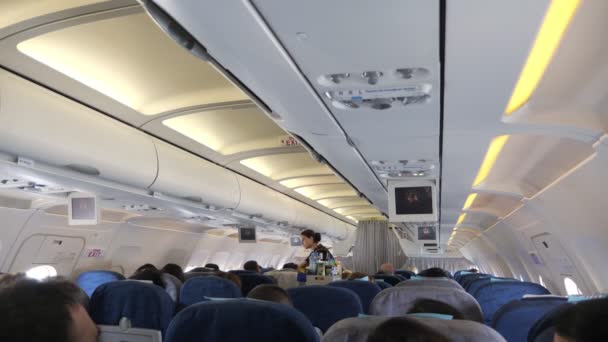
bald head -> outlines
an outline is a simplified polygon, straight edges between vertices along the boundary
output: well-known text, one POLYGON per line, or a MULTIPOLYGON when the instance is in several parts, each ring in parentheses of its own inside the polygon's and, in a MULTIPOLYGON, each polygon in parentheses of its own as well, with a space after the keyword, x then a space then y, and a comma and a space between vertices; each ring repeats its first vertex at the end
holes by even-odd
POLYGON ((380 272, 384 273, 385 274, 390 274, 390 275, 394 274, 394 272, 395 270, 393 265, 389 263, 385 263, 380 266, 380 272))

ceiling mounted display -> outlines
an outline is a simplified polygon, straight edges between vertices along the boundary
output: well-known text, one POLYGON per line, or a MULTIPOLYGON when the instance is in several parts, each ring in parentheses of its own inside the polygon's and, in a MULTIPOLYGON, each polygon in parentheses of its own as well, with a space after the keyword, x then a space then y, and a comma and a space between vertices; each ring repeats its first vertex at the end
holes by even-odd
POLYGON ((373 160, 369 162, 371 167, 378 176, 385 179, 411 177, 422 177, 434 175, 435 165, 435 161, 421 159, 419 160, 399 160, 395 161, 379 160, 373 160))

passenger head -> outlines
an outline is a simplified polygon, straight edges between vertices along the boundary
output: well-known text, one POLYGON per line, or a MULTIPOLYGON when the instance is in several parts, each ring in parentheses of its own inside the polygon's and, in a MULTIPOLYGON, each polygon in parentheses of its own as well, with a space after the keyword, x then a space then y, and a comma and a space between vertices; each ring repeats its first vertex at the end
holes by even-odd
POLYGON ((42 342, 55 341, 78 342, 96 342, 98 334, 97 328, 85 309, 70 292, 65 290, 58 282, 39 282, 27 279, 19 281, 0 290, 0 321, 2 325, 0 336, 0 341, 23 342, 42 342))
POLYGON ((367 274, 360 272, 353 272, 349 275, 348 280, 359 280, 364 278, 367 277, 369 281, 373 281, 373 277, 372 277, 367 274))
POLYGON ((54 278, 49 278, 44 281, 46 283, 52 284, 56 286, 58 290, 62 292, 66 296, 72 297, 74 301, 78 303, 88 310, 89 304, 89 298, 87 294, 79 286, 72 282, 62 277, 52 277, 54 278))
POLYGON ((158 270, 156 266, 153 265, 148 263, 149 264, 145 264, 137 268, 134 273, 136 273, 140 271, 147 270, 147 269, 158 270))
POLYGON ((155 285, 165 288, 165 285, 162 278, 162 274, 160 271, 152 269, 143 269, 145 270, 138 271, 133 274, 129 279, 136 280, 141 280, 150 281, 155 285))
POLYGON ((16 274, 4 274, 0 275, 0 290, 5 287, 9 287, 12 286, 18 282, 22 280, 27 279, 24 273, 18 273, 16 274))
MULTIPOLYGON (((315 243, 315 239, 316 233, 312 230, 308 229, 301 232, 302 244, 304 248, 309 249, 314 247, 315 243)), ((320 240, 320 235, 319 237, 319 242, 320 240)))
POLYGON ((293 306, 293 305, 288 293, 282 288, 276 285, 270 284, 263 284, 257 286, 251 290, 247 296, 247 298, 259 300, 275 302, 286 305, 293 306))
POLYGON ((216 264, 210 263, 208 263, 203 267, 217 271, 219 271, 220 270, 218 265, 216 264))
POLYGON ((282 269, 285 270, 286 270, 290 269, 297 270, 298 267, 297 264, 293 263, 288 263, 284 264, 282 269))
POLYGON ((419 273, 419 275, 423 277, 436 278, 443 277, 447 277, 447 273, 442 269, 440 268, 434 267, 432 268, 426 269, 419 273))
POLYGON ((473 273, 477 273, 479 272, 476 268, 472 268, 467 271, 468 272, 473 273))
POLYGON ((182 267, 176 264, 170 263, 164 266, 161 270, 161 272, 169 274, 175 277, 181 281, 183 282, 185 281, 184 274, 182 267))
POLYGON ((231 281, 240 289, 242 289, 242 282, 239 276, 233 273, 227 272, 219 271, 215 276, 226 279, 231 281))
POLYGON ((261 272, 261 269, 257 262, 258 261, 250 260, 245 263, 243 267, 244 269, 244 270, 256 272, 261 272))
POLYGON ((402 317, 396 317, 387 320, 380 324, 372 331, 368 337, 367 342, 449 342, 450 340, 444 336, 429 327, 410 318, 402 317))
POLYGON ((385 263, 380 266, 380 273, 386 274, 393 275, 395 270, 393 265, 389 263, 385 263))
POLYGON ((603 299, 587 300, 573 305, 562 312, 555 320, 555 331, 554 342, 577 342, 600 341, 608 341, 608 307, 608 298, 601 298, 603 299))
POLYGON ((430 299, 421 299, 416 301, 408 313, 433 313, 438 314, 449 315, 453 317, 453 319, 464 319, 464 315, 458 310, 452 306, 448 304, 436 300, 430 299))

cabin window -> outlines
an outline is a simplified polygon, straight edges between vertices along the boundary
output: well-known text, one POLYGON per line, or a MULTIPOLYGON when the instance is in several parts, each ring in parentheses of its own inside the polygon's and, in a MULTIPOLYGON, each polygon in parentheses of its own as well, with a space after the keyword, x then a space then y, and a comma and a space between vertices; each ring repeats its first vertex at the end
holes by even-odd
POLYGON ((42 265, 31 268, 27 271, 26 272, 26 277, 38 280, 42 280, 51 277, 57 276, 57 272, 55 268, 53 266, 47 265, 42 265))
POLYGON ((564 281, 564 282, 567 294, 570 295, 582 295, 582 292, 575 282, 570 278, 565 276, 564 281))

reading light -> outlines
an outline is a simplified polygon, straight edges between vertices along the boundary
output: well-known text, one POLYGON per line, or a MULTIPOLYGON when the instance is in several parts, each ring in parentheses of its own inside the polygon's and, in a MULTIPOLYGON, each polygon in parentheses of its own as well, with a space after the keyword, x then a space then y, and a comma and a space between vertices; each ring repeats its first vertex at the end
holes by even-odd
POLYGON ((553 0, 547 11, 541 27, 536 37, 535 42, 529 54, 525 65, 518 80, 505 111, 505 115, 509 115, 526 103, 542 78, 545 70, 558 46, 561 39, 581 0, 553 0))
POLYGON ((486 178, 494 165, 496 161, 498 156, 502 150, 509 137, 508 135, 503 135, 493 139, 489 147, 482 164, 474 181, 473 187, 475 187, 482 183, 486 178))
POLYGON ((477 193, 471 193, 467 198, 463 207, 463 210, 465 210, 471 207, 471 206, 475 200, 477 196, 477 193))

